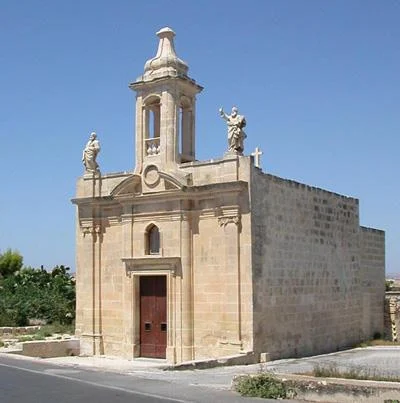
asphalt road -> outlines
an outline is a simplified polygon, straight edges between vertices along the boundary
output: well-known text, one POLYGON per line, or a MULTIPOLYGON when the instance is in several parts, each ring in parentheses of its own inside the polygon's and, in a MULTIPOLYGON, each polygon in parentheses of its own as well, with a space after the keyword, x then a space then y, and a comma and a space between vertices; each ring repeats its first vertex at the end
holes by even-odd
POLYGON ((32 361, 10 358, 2 356, 0 360, 0 403, 7 403, 79 403, 151 403, 185 403, 190 402, 201 403, 205 402, 212 403, 261 402, 275 402, 275 400, 266 399, 244 398, 230 391, 216 389, 193 385, 172 383, 164 380, 138 377, 110 372, 96 371, 80 368, 71 368, 49 364, 41 361, 32 361))
POLYGON ((108 388, 91 383, 73 381, 63 377, 46 376, 46 373, 35 372, 31 370, 24 370, 0 364, 0 401, 4 403, 13 403, 26 402, 33 403, 56 402, 60 403, 69 402, 83 402, 92 400, 98 403, 107 403, 114 402, 119 403, 131 401, 141 403, 160 402, 174 402, 174 401, 131 392, 122 389, 108 388))
POLYGON ((139 361, 125 362, 125 366, 120 366, 118 361, 109 369, 101 367, 101 363, 113 364, 114 360, 97 359, 96 364, 89 367, 84 366, 91 359, 83 357, 68 357, 56 359, 41 360, 5 354, 0 354, 0 403, 48 403, 75 403, 99 403, 128 402, 132 403, 161 402, 225 403, 254 402, 275 402, 277 400, 248 398, 241 397, 229 390, 231 381, 234 375, 264 371, 271 371, 279 373, 309 373, 317 365, 337 367, 342 370, 349 369, 364 369, 369 373, 400 377, 400 347, 373 347, 358 349, 311 357, 273 361, 263 364, 243 366, 214 368, 205 370, 166 371, 139 361))

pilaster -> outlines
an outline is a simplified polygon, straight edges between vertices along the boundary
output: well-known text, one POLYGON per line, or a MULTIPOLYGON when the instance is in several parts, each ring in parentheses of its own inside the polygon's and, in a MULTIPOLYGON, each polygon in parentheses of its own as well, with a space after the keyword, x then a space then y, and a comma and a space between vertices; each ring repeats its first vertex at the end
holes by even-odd
POLYGON ((104 354, 102 330, 102 316, 101 312, 102 308, 101 281, 101 254, 102 232, 102 225, 98 223, 92 222, 81 225, 82 236, 86 239, 83 242, 83 250, 87 258, 84 263, 91 270, 83 270, 88 275, 84 278, 80 278, 79 291, 81 297, 88 304, 83 309, 85 318, 84 322, 85 326, 82 330, 81 336, 81 354, 86 355, 100 355, 104 354), (84 286, 87 291, 82 290, 84 286), (82 297, 84 293, 87 297, 82 297))
POLYGON ((191 220, 190 213, 186 212, 182 217, 181 226, 181 248, 182 270, 182 349, 182 361, 189 361, 194 359, 194 350, 193 343, 194 339, 193 334, 193 303, 192 286, 193 288, 192 279, 192 241, 191 220))
POLYGON ((223 286, 225 290, 225 316, 226 338, 220 340, 220 344, 226 349, 228 353, 236 353, 242 349, 241 314, 241 286, 240 263, 240 244, 241 216, 237 209, 224 210, 222 215, 218 217, 218 221, 224 232, 224 240, 225 282, 223 286))

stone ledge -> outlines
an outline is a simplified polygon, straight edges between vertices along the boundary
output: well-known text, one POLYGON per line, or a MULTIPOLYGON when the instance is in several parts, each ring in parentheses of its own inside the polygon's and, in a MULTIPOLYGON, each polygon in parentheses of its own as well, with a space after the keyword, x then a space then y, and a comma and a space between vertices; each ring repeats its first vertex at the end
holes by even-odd
POLYGON ((20 354, 25 356, 45 358, 50 358, 68 356, 76 356, 80 354, 80 346, 79 339, 70 339, 66 340, 59 340, 47 341, 49 340, 24 342, 22 345, 22 351, 20 354))
POLYGON ((224 366, 244 365, 255 364, 259 362, 257 355, 253 352, 245 352, 245 353, 238 355, 217 358, 213 359, 197 360, 185 362, 167 367, 163 370, 180 370, 201 369, 205 369, 224 366))

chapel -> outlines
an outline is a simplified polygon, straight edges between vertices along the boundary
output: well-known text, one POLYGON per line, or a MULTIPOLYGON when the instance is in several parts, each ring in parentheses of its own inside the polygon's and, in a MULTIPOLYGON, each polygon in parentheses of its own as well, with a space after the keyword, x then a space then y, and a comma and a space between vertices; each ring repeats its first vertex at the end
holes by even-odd
POLYGON ((84 152, 86 172, 78 180, 74 203, 76 207, 76 273, 77 291, 76 334, 80 339, 81 354, 117 356, 132 359, 139 357, 161 358, 172 364, 223 357, 236 357, 244 362, 309 355, 334 351, 383 333, 385 239, 383 231, 360 226, 358 199, 264 173, 243 148, 245 119, 234 110, 229 116, 221 110, 221 116, 227 121, 229 140, 226 152, 211 161, 196 160, 196 98, 203 88, 188 75, 188 65, 177 56, 174 45, 174 31, 164 27, 157 34, 159 41, 157 54, 145 63, 143 74, 128 86, 136 95, 135 130, 135 166, 132 171, 117 173, 101 173, 95 160, 100 149, 98 140, 93 133, 84 152))

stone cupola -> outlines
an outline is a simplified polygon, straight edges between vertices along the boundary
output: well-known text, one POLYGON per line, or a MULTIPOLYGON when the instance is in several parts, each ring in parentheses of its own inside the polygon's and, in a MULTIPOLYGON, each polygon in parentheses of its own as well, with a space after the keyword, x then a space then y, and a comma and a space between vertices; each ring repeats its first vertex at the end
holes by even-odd
POLYGON ((170 28, 166 27, 157 32, 159 43, 156 56, 145 63, 144 72, 137 80, 128 86, 136 92, 136 173, 142 173, 146 166, 155 165, 162 170, 175 170, 180 163, 195 160, 195 110, 196 96, 203 88, 188 76, 188 65, 175 54, 174 39, 175 34, 170 28))

